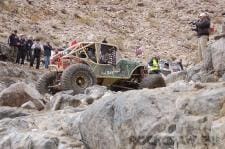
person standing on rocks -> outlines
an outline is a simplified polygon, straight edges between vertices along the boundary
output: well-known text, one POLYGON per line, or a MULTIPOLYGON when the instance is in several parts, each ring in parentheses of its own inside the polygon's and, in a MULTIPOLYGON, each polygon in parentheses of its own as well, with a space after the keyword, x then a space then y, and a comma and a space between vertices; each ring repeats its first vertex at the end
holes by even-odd
POLYGON ((31 48, 33 44, 33 40, 32 36, 29 36, 28 40, 26 42, 26 46, 27 54, 26 52, 27 60, 28 61, 30 61, 32 56, 32 49, 31 48))
POLYGON ((50 63, 51 52, 53 49, 49 42, 47 42, 46 45, 44 45, 43 49, 44 47, 44 62, 45 60, 44 64, 45 62, 45 67, 47 70, 50 63))
POLYGON ((194 25, 196 25, 196 28, 193 30, 197 32, 197 35, 199 39, 198 40, 198 45, 199 57, 199 61, 202 61, 204 57, 205 51, 205 50, 207 47, 207 42, 209 41, 210 27, 210 19, 208 15, 209 14, 203 13, 202 12, 199 16, 199 20, 195 22, 194 21, 194 25))
POLYGON ((33 50, 32 59, 31 57, 30 67, 33 67, 33 65, 36 58, 36 69, 39 69, 40 64, 41 52, 43 51, 43 47, 41 43, 40 44, 40 39, 36 39, 36 42, 32 45, 31 49, 33 50))
POLYGON ((25 37, 22 33, 22 35, 20 35, 20 38, 18 44, 18 49, 16 63, 19 64, 23 65, 24 63, 25 58, 26 54, 26 42, 25 37))
POLYGON ((14 30, 12 34, 10 35, 8 39, 8 43, 11 49, 11 53, 10 56, 14 61, 15 63, 18 49, 18 45, 19 39, 17 35, 17 30, 14 30))

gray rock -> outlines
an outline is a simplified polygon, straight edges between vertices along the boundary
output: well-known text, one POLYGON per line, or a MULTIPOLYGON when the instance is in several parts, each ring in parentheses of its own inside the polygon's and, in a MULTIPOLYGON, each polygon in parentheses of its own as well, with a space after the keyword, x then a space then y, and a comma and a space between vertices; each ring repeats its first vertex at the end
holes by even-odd
POLYGON ((25 116, 29 115, 29 112, 25 112, 24 110, 18 108, 10 107, 1 107, 0 110, 0 120, 6 118, 14 118, 18 117, 25 116))
POLYGON ((83 149, 83 144, 79 141, 80 137, 81 139, 78 126, 79 120, 79 113, 70 112, 66 111, 59 111, 39 113, 34 113, 30 111, 32 116, 27 116, 19 117, 12 119, 7 119, 7 118, 0 120, 0 148, 8 149, 9 148, 18 149, 23 148, 46 149, 58 149, 56 148, 63 149, 78 148, 83 149), (77 124, 74 124, 76 120, 77 124), (72 124, 73 121, 73 126, 72 124))
POLYGON ((219 75, 223 75, 225 71, 225 38, 220 38, 222 39, 217 40, 211 45, 212 61, 213 69, 217 72, 218 72, 219 75))
POLYGON ((179 121, 177 124, 176 134, 178 145, 179 143, 179 148, 184 149, 196 148, 200 148, 205 149, 203 148, 208 148, 210 144, 209 134, 210 130, 209 124, 210 124, 206 116, 183 116, 179 121))
POLYGON ((107 90, 108 89, 104 86, 95 85, 93 86, 92 86, 88 88, 85 90, 85 94, 94 99, 95 100, 99 99, 100 98, 104 95, 107 90))
POLYGON ((190 93, 179 97, 176 102, 176 106, 178 110, 180 110, 184 113, 196 115, 214 114, 218 114, 220 111, 222 106, 225 101, 225 88, 223 87, 216 89, 210 89, 200 90, 194 93, 190 93))
POLYGON ((0 105, 5 106, 19 107, 26 102, 31 101, 33 102, 38 110, 42 110, 44 107, 44 106, 41 100, 42 98, 42 97, 38 91, 36 89, 21 82, 22 83, 17 83, 13 84, 8 88, 4 89, 0 94, 0 105))
POLYGON ((185 71, 181 71, 179 72, 175 72, 168 75, 165 80, 167 84, 170 83, 171 83, 181 80, 186 80, 187 76, 187 72, 185 71))
POLYGON ((169 87, 170 88, 175 92, 179 92, 192 91, 194 89, 194 85, 183 80, 179 80, 181 81, 177 81, 173 83, 169 84, 168 88, 169 87))
MULTIPOLYGON (((101 149, 106 148, 140 148, 165 147, 167 143, 163 144, 159 143, 161 142, 169 136, 165 134, 165 137, 159 137, 158 132, 164 132, 168 134, 167 130, 173 118, 172 113, 176 112, 175 111, 174 104, 176 97, 172 90, 167 88, 163 89, 153 90, 145 89, 138 91, 130 91, 106 97, 101 98, 101 100, 95 102, 86 110, 82 113, 81 117, 80 128, 82 139, 86 144, 87 147, 92 148, 97 148, 101 149)), ((174 142, 170 142, 169 146, 173 146, 174 142)))
POLYGON ((213 122, 212 123, 210 135, 210 138, 213 145, 213 148, 217 148, 220 149, 224 148, 225 134, 224 136, 225 124, 225 117, 223 117, 213 122))
MULTIPOLYGON (((83 101, 78 98, 80 97, 65 94, 59 93, 58 93, 52 97, 50 102, 50 106, 51 110, 54 110, 52 111, 57 110, 64 109, 64 108, 69 106, 74 107, 78 107, 81 103, 83 101)), ((84 96, 86 97, 85 94, 84 96)))
POLYGON ((27 102, 20 106, 23 108, 28 109, 33 109, 37 110, 37 109, 34 103, 30 101, 27 102))

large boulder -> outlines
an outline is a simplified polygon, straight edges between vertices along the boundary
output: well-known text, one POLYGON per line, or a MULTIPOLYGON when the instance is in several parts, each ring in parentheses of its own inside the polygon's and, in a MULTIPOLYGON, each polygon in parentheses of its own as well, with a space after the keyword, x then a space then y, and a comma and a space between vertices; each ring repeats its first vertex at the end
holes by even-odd
POLYGON ((212 69, 217 72, 218 75, 221 76, 224 74, 225 70, 225 38, 223 37, 224 38, 220 38, 213 43, 206 49, 205 54, 207 56, 203 57, 204 61, 204 65, 203 65, 206 70, 210 70, 212 69))
POLYGON ((81 116, 80 128, 82 139, 85 143, 87 148, 95 148, 102 149, 106 148, 110 149, 119 148, 163 148, 170 147, 174 145, 174 138, 173 134, 176 129, 171 129, 175 126, 173 120, 175 111, 174 104, 176 97, 172 90, 167 88, 163 89, 153 90, 145 89, 138 91, 130 91, 106 97, 96 102, 89 107, 81 116))
POLYGON ((202 84, 188 83, 183 81, 179 81, 169 85, 165 88, 151 90, 145 89, 137 91, 130 91, 106 97, 104 97, 97 101, 81 114, 81 120, 79 126, 81 136, 86 148, 97 148, 101 149, 108 148, 138 148, 173 148, 182 149, 199 148, 222 147, 217 140, 217 144, 214 144, 215 138, 219 138, 219 141, 224 140, 224 133, 222 130, 224 126, 223 120, 215 121, 223 113, 225 105, 225 88, 223 83, 207 84, 202 84), (214 137, 214 141, 210 139, 214 137))
POLYGON ((44 105, 41 100, 42 98, 42 97, 38 91, 34 88, 22 82, 18 83, 13 84, 9 87, 3 90, 0 94, 0 105, 3 106, 19 107, 28 101, 32 101, 35 105, 38 110, 42 110, 44 107, 44 105))
POLYGON ((209 69, 205 69, 205 64, 198 64, 198 65, 190 67, 191 68, 187 69, 187 75, 186 80, 188 81, 201 82, 205 83, 210 82, 217 82, 219 79, 219 77, 215 74, 213 70, 209 69))
POLYGON ((26 149, 30 148, 37 149, 68 149, 73 148, 84 149, 83 144, 80 140, 80 136, 79 131, 78 124, 75 124, 75 122, 79 122, 79 117, 80 113, 75 113, 73 110, 72 112, 68 111, 55 111, 53 112, 40 113, 34 114, 36 113, 31 112, 32 116, 25 116, 17 118, 9 119, 4 119, 0 120, 0 148, 3 149, 11 149, 9 148, 18 149, 24 148, 26 149), (71 129, 76 127, 76 130, 71 129), (73 121, 73 125, 71 125, 72 123, 73 121))

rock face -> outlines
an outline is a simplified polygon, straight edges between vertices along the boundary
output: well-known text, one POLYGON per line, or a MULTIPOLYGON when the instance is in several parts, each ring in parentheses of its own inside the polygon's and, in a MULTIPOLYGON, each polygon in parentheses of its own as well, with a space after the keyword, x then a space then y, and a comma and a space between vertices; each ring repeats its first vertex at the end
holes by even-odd
POLYGON ((62 111, 64 112, 44 113, 39 113, 34 116, 29 116, 11 119, 7 118, 0 121, 0 148, 9 149, 9 148, 18 149, 22 148, 45 149, 73 149, 78 148, 82 149, 84 148, 82 144, 79 140, 80 136, 75 130, 72 130, 71 122, 75 123, 79 118, 79 113, 72 112, 68 111, 62 111), (73 132, 73 135, 69 134, 73 132))
MULTIPOLYGON (((87 89, 84 94, 73 95, 73 91, 68 91, 60 92, 53 96, 47 95, 43 98, 32 86, 24 83, 16 83, 3 90, 0 94, 1 105, 18 106, 22 105, 23 108, 0 106, 0 148, 12 148, 19 149, 23 148, 46 149, 82 149, 86 148, 109 149, 128 149, 132 148, 137 149, 193 149, 223 149, 224 145, 225 135, 224 131, 225 125, 225 82, 207 83, 195 83, 194 81, 188 82, 189 77, 193 79, 196 74, 200 76, 200 80, 204 78, 201 67, 196 67, 186 72, 188 80, 181 80, 168 84, 165 88, 133 90, 124 92, 115 92, 109 91, 104 87, 98 86, 94 86, 87 89), (50 105, 51 109, 46 109, 41 111, 33 110, 34 108, 39 110, 44 107, 43 103, 50 105)), ((183 77, 182 73, 179 75, 183 77)))
POLYGON ((215 140, 210 138, 215 138, 224 139, 224 133, 218 130, 223 129, 224 123, 223 119, 217 121, 213 121, 220 115, 223 105, 225 102, 225 89, 223 84, 203 85, 201 89, 194 85, 195 86, 180 83, 179 86, 186 86, 186 89, 177 90, 175 85, 171 85, 163 89, 133 91, 129 91, 124 93, 120 93, 114 96, 104 98, 90 106, 81 116, 80 131, 83 141, 88 148, 137 148, 176 148, 180 149, 201 148, 208 148, 212 149, 223 145, 219 144, 215 144, 215 140))
POLYGON ((0 94, 0 105, 2 106, 6 106, 19 107, 23 104, 28 101, 32 101, 38 110, 40 110, 44 108, 44 106, 41 100, 42 98, 42 97, 36 89, 31 87, 32 86, 25 85, 27 84, 20 82, 22 83, 16 83, 12 85, 8 88, 4 89, 0 94))
POLYGON ((224 37, 217 40, 210 45, 208 49, 206 49, 205 55, 203 63, 204 64, 203 67, 207 70, 213 70, 220 76, 222 76, 224 74, 225 70, 225 59, 224 61, 225 55, 225 39, 224 37))

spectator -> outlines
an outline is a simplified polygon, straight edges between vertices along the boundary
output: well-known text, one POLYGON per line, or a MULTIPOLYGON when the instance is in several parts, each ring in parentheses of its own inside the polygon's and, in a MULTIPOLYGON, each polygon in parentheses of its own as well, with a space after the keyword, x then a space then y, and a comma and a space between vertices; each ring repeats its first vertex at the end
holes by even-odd
POLYGON ((159 74, 160 72, 159 60, 159 56, 155 56, 149 61, 148 66, 150 75, 151 74, 159 74))
POLYGON ((185 70, 183 68, 182 59, 181 59, 176 63, 179 65, 181 69, 181 70, 185 70))
POLYGON ((142 57, 143 59, 144 55, 144 49, 141 45, 141 47, 139 47, 135 49, 135 53, 136 57, 142 57))
POLYGON ((18 45, 19 39, 17 35, 17 30, 14 30, 12 34, 10 35, 8 39, 8 43, 11 48, 11 51, 10 56, 13 60, 15 62, 18 49, 18 45))
POLYGON ((193 23, 196 25, 196 29, 194 29, 197 33, 199 39, 198 42, 199 57, 199 61, 203 61, 202 60, 205 54, 205 50, 207 47, 207 43, 209 39, 210 25, 210 20, 209 16, 205 13, 201 13, 199 16, 199 20, 196 22, 193 23))
POLYGON ((25 37, 22 33, 22 35, 20 35, 20 38, 18 44, 18 49, 16 63, 23 65, 24 63, 24 61, 26 53, 26 44, 25 37))
POLYGON ((51 52, 53 49, 49 42, 47 42, 45 46, 44 44, 44 59, 45 67, 47 70, 50 63, 51 52))
POLYGON ((26 46, 27 54, 26 52, 27 60, 28 61, 30 61, 32 56, 32 49, 31 48, 33 44, 33 40, 32 36, 29 36, 28 40, 26 42, 26 46))
POLYGON ((32 59, 31 57, 30 67, 33 67, 33 65, 36 58, 36 69, 39 69, 40 64, 41 52, 42 50, 43 52, 43 47, 40 42, 40 39, 37 39, 35 43, 33 44, 31 48, 33 50, 32 59))

